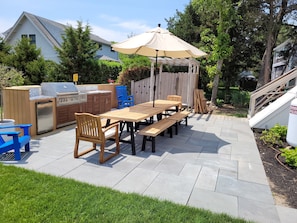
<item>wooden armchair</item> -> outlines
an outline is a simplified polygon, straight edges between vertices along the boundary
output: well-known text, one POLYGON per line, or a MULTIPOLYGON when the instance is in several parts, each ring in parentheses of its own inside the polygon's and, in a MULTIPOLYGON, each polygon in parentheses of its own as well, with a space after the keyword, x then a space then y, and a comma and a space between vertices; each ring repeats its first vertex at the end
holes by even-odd
POLYGON ((168 95, 167 98, 167 100, 175 101, 179 101, 180 102, 179 106, 179 110, 183 109, 182 108, 182 96, 176 95, 168 95))
POLYGON ((115 156, 120 153, 119 136, 119 123, 115 123, 103 128, 101 122, 101 117, 99 116, 88 113, 75 113, 76 120, 77 124, 76 131, 76 140, 74 150, 74 157, 77 158, 96 149, 96 144, 100 144, 99 161, 101 163, 103 163, 111 158, 115 156), (110 153, 106 158, 104 157, 105 153, 105 148, 106 140, 110 139, 114 139, 116 143, 116 150, 114 153, 110 153), (79 153, 78 151, 79 147, 79 140, 87 141, 92 143, 92 147, 79 153))

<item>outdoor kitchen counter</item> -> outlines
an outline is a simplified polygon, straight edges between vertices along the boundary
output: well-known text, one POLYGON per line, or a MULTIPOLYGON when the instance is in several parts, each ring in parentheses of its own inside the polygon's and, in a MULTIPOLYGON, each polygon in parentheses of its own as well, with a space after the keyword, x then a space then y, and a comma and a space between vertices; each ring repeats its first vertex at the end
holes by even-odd
POLYGON ((49 102, 52 101, 52 107, 53 127, 54 131, 55 129, 75 122, 74 112, 88 112, 96 114, 100 114, 111 110, 112 105, 118 103, 112 98, 115 94, 115 91, 113 90, 116 85, 107 84, 103 85, 95 85, 105 89, 94 89, 93 87, 90 89, 81 89, 77 90, 75 86, 68 86, 64 88, 66 84, 70 85, 70 83, 48 83, 43 85, 43 89, 40 85, 20 86, 10 87, 3 89, 4 118, 14 119, 16 124, 22 124, 31 123, 32 125, 30 132, 31 136, 35 136, 38 132, 37 124, 38 120, 40 108, 45 107, 49 107, 49 102), (50 91, 43 91, 45 87, 54 88, 50 91), (58 85, 61 88, 56 91, 55 90, 58 85), (67 90, 63 92, 62 90, 67 90))
POLYGON ((99 90, 95 90, 86 92, 87 94, 87 101, 85 111, 86 112, 94 114, 99 114, 104 113, 111 110, 111 91, 99 90))
POLYGON ((92 90, 88 91, 80 91, 83 93, 91 94, 106 93, 111 93, 111 91, 105 90, 92 90))

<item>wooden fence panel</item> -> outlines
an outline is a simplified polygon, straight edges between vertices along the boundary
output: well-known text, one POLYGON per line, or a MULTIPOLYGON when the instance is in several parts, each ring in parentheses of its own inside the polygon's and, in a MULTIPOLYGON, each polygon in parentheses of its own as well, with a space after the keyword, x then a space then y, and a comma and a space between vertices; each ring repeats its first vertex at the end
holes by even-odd
POLYGON ((150 99, 150 78, 147 78, 136 82, 132 81, 131 82, 131 94, 134 95, 134 100, 135 104, 137 104, 149 101, 150 99))
MULTIPOLYGON (((166 72, 156 76, 156 88, 155 99, 166 99, 168 95, 172 94, 177 95, 181 95, 183 103, 188 104, 189 107, 193 107, 193 98, 194 90, 197 85, 198 75, 196 74, 189 75, 188 73, 166 73, 166 72)), ((133 80, 131 83, 131 92, 134 96, 135 104, 146 102, 150 100, 150 89, 154 87, 150 85, 150 77, 142 80, 134 82, 133 80)))

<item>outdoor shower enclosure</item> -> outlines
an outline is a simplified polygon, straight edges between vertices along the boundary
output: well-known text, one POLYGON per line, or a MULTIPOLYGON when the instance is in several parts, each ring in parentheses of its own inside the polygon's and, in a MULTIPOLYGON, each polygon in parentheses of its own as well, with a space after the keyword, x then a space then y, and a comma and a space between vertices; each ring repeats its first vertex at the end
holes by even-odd
MULTIPOLYGON (((155 99, 166 99, 167 95, 171 95, 173 94, 182 96, 182 102, 192 108, 194 104, 194 89, 198 89, 199 69, 200 62, 194 59, 181 59, 159 58, 158 61, 158 68, 160 65, 160 72, 156 76, 156 86, 155 99), (163 65, 178 66, 184 66, 188 67, 188 72, 170 73, 166 72, 162 72, 163 65)), ((136 82, 132 81, 131 84, 131 94, 134 95, 135 104, 143 103, 144 102, 153 100, 154 73, 155 59, 151 57, 151 77, 136 82)))

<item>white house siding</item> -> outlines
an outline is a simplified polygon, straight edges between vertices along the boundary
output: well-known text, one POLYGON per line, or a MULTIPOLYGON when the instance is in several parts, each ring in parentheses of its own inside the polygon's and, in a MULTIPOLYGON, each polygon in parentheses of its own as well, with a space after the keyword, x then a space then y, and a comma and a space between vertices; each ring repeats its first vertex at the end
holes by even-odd
POLYGON ((36 47, 41 49, 41 53, 47 61, 48 60, 52 60, 56 62, 58 62, 59 61, 57 55, 57 54, 52 44, 45 38, 43 34, 39 32, 39 31, 32 23, 28 21, 25 17, 23 22, 22 20, 22 24, 18 26, 15 30, 15 31, 14 35, 11 35, 11 39, 7 40, 8 44, 15 46, 20 39, 23 34, 29 35, 31 34, 35 34, 36 36, 36 47))
POLYGON ((102 45, 101 50, 100 49, 97 53, 97 55, 103 55, 107 56, 116 60, 119 60, 118 55, 118 53, 114 51, 111 50, 111 47, 106 45, 102 45))
MULTIPOLYGON (((12 31, 13 31, 7 38, 6 40, 9 45, 15 46, 20 39, 22 35, 27 34, 25 35, 35 34, 36 38, 36 47, 41 49, 41 53, 46 60, 51 60, 59 63, 58 53, 56 51, 54 46, 60 46, 63 41, 62 36, 66 27, 65 25, 37 16, 24 12, 19 19, 22 21, 17 21, 16 25, 12 31), (51 36, 45 36, 49 34, 51 36), (45 32, 41 31, 44 29, 45 32), (38 26, 40 22, 40 27, 38 26)), ((120 60, 117 52, 111 50, 111 47, 109 42, 103 39, 98 36, 91 34, 91 39, 97 42, 99 42, 102 47, 97 51, 96 56, 105 56, 111 58, 115 60, 120 60)))

